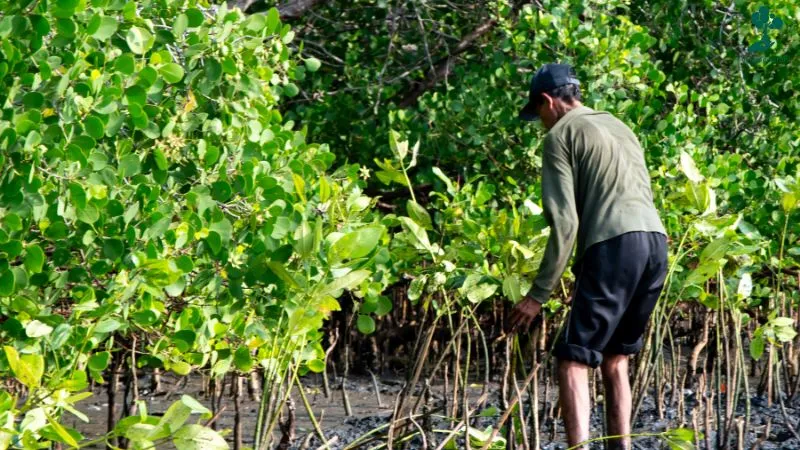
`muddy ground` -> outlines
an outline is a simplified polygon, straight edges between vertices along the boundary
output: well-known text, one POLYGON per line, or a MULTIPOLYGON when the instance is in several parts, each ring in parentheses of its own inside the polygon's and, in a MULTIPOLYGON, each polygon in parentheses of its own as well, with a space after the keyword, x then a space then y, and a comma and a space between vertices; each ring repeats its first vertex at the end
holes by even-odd
MULTIPOLYGON (((378 405, 372 378, 351 377, 346 384, 353 415, 349 417, 345 414, 339 380, 331 380, 331 397, 324 397, 320 376, 308 376, 304 381, 308 398, 327 439, 334 439, 330 449, 342 449, 366 433, 387 422, 397 395, 402 387, 402 378, 378 378, 382 406, 378 405)), ((800 450, 800 442, 790 431, 779 405, 768 407, 765 398, 756 396, 751 399, 751 427, 746 432, 746 441, 741 448, 800 450), (768 420, 771 424, 768 436, 764 436, 768 420)), ((185 383, 177 384, 178 378, 165 374, 162 381, 162 392, 155 394, 142 388, 141 397, 146 401, 150 414, 161 413, 183 394, 191 395, 208 406, 209 400, 203 395, 200 377, 193 377, 185 383)), ((89 437, 96 437, 105 432, 108 403, 105 390, 97 388, 94 396, 79 403, 79 409, 89 416, 90 423, 86 424, 69 415, 66 422, 89 437)), ((666 407, 664 419, 659 419, 653 398, 646 398, 634 426, 634 433, 656 433, 675 427, 676 411, 666 407)), ((295 391, 294 398, 296 409, 295 439, 291 448, 297 450, 304 448, 317 449, 321 443, 314 434, 312 425, 299 396, 295 391)), ((541 426, 541 448, 548 450, 565 449, 562 423, 558 418, 556 423, 543 419, 541 426)), ((259 402, 244 394, 242 404, 243 426, 243 442, 246 447, 251 445, 259 402)), ((223 400, 224 409, 214 423, 219 431, 233 430, 234 414, 233 402, 226 396, 223 400)), ((786 415, 794 429, 800 428, 800 397, 786 403, 786 415)), ((652 437, 634 438, 634 449, 652 449, 669 448, 664 442, 652 437)), ((592 436, 602 435, 602 412, 599 407, 592 413, 592 436)), ((498 407, 496 414, 478 418, 472 426, 484 428, 497 422, 502 409, 498 407)), ((500 394, 499 386, 491 384, 489 399, 484 409, 499 406, 500 394)), ((692 391, 684 391, 688 417, 697 402, 692 391)), ((447 429, 450 423, 442 419, 434 419, 432 428, 447 429)), ((475 400, 480 396, 482 385, 472 385, 470 397, 475 400)), ((421 440, 415 438, 408 448, 422 448, 421 440)), ((743 416, 745 410, 743 400, 736 412, 743 416)), ((225 436, 232 443, 233 432, 225 436)), ((377 444, 373 442, 361 448, 370 448, 377 444)), ((737 448, 734 435, 731 448, 737 448)), ((459 441, 457 448, 464 448, 463 442, 459 441)), ((591 448, 604 448, 600 443, 591 448)), ((715 436, 710 437, 714 449, 715 436)), ((122 402, 118 396, 117 410, 122 402)), ((699 448, 706 448, 704 440, 699 448)))

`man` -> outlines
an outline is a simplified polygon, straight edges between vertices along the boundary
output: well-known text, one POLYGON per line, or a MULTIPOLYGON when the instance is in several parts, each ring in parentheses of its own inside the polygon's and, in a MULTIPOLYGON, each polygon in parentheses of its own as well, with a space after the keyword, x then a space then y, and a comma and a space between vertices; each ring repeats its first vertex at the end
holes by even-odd
MULTIPOLYGON (((568 319, 553 351, 559 362, 559 392, 569 445, 575 446, 589 439, 590 409, 588 370, 600 366, 606 394, 607 428, 609 436, 630 435, 631 397, 628 373, 628 356, 641 350, 644 330, 662 289, 667 269, 666 233, 654 205, 649 176, 641 146, 633 133, 625 124, 608 113, 594 110, 581 104, 580 83, 571 66, 564 64, 548 64, 536 71, 531 84, 528 103, 520 113, 521 120, 540 120, 548 131, 543 143, 542 166, 542 201, 545 216, 550 226, 549 240, 532 289, 510 314, 509 322, 513 330, 528 328, 560 279, 577 242, 574 267, 576 286, 568 319)), ((630 437, 609 441, 609 448, 630 449, 630 437)))

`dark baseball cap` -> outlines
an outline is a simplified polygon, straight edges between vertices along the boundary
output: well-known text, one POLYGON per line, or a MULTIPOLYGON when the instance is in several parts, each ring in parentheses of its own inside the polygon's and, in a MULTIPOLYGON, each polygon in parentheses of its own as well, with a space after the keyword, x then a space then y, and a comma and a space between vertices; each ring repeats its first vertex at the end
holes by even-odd
POLYGON ((519 119, 526 121, 533 121, 539 118, 537 110, 537 102, 541 94, 552 90, 558 87, 569 84, 580 85, 579 81, 572 66, 567 64, 549 63, 540 67, 534 75, 531 82, 529 94, 529 101, 519 113, 519 119))

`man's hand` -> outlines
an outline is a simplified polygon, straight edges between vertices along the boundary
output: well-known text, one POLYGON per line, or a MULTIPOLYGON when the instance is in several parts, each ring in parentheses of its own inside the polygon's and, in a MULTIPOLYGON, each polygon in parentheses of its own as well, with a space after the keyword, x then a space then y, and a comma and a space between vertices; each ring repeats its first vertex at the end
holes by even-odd
POLYGON ((532 298, 526 297, 515 306, 509 316, 509 326, 512 333, 521 330, 526 330, 540 312, 542 305, 532 298))

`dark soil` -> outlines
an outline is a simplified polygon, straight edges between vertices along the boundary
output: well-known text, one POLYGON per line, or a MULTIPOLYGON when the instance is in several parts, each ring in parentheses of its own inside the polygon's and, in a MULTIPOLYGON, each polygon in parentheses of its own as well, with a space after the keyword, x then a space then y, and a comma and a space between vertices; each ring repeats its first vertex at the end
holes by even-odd
MULTIPOLYGON (((309 376, 304 381, 309 401, 327 439, 335 439, 330 448, 341 449, 361 436, 388 422, 397 395, 403 383, 400 379, 383 378, 378 381, 381 394, 382 406, 378 404, 372 381, 369 377, 348 379, 346 386, 353 416, 346 416, 342 398, 341 381, 331 380, 331 398, 324 397, 320 376, 309 376)), ((800 449, 800 441, 793 436, 779 405, 773 404, 770 408, 763 397, 755 396, 751 400, 751 426, 745 433, 745 444, 740 448, 783 449, 800 449), (763 436, 768 420, 771 424, 768 437, 763 436)), ((177 384, 177 377, 165 375, 162 381, 162 392, 154 393, 143 390, 140 396, 146 401, 149 414, 161 413, 183 394, 187 394, 208 405, 210 400, 203 394, 200 377, 193 377, 185 384, 177 384)), ((105 389, 98 389, 93 396, 78 405, 80 410, 89 416, 90 423, 84 423, 67 413, 66 423, 76 428, 88 437, 97 437, 105 432, 108 403, 105 389)), ((670 408, 664 408, 664 418, 659 418, 653 397, 647 397, 634 424, 634 433, 657 433, 676 427, 677 412, 670 408)), ((318 448, 321 444, 314 431, 299 395, 295 392, 293 396, 296 410, 295 437, 291 449, 318 448)), ((547 450, 566 449, 561 419, 557 419, 555 424, 542 415, 540 430, 541 448, 547 450)), ((243 445, 251 446, 259 400, 252 400, 245 394, 242 399, 243 433, 243 445)), ((483 417, 477 417, 472 426, 482 430, 498 422, 501 413, 499 385, 492 385, 485 409, 495 408, 497 413, 483 417)), ((222 402, 224 409, 214 423, 219 431, 232 430, 234 425, 234 409, 232 400, 226 396, 222 402)), ((785 401, 786 414, 795 430, 800 427, 800 398, 785 401)), ((638 437, 633 440, 635 449, 651 449, 668 448, 666 443, 655 437, 638 437)), ((598 406, 592 413, 592 436, 603 435, 602 406, 598 406)), ((688 416, 697 403, 693 392, 684 390, 688 416)), ((433 418, 432 423, 434 429, 449 429, 449 421, 433 418)), ((470 395, 474 402, 480 395, 482 386, 472 385, 470 395)), ((421 440, 416 438, 410 442, 409 448, 422 448, 421 440)), ((737 409, 737 416, 745 416, 745 404, 743 400, 737 409)), ((737 448, 735 429, 729 443, 731 448, 737 448)), ((711 435, 712 448, 716 448, 716 435, 711 435)), ((361 448, 369 448, 380 443, 374 441, 361 448)), ((232 443, 233 435, 231 431, 225 435, 232 443)), ((456 447, 463 448, 463 440, 459 440, 456 447)), ((433 399, 433 408, 442 401, 433 399)), ((604 448, 600 442, 591 448, 604 448)), ((701 448, 705 448, 705 440, 701 440, 701 448)), ((117 410, 122 402, 118 396, 117 410)))

